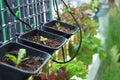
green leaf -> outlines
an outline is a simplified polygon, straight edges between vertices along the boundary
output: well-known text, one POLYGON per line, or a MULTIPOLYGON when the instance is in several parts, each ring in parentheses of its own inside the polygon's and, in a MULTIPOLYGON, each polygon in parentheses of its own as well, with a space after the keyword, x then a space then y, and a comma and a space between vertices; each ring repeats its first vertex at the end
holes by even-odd
POLYGON ((104 53, 106 52, 101 52, 99 55, 100 60, 104 60, 107 56, 108 55, 104 53))
POLYGON ((92 63, 92 54, 87 55, 87 54, 83 52, 79 52, 78 57, 77 55, 77 60, 79 60, 83 62, 84 62, 85 65, 88 65, 92 63))
POLYGON ((100 45, 101 40, 96 37, 93 37, 94 44, 95 43, 97 44, 100 45))
POLYGON ((20 49, 18 53, 17 64, 17 65, 20 64, 26 53, 26 49, 20 49))
POLYGON ((93 2, 92 6, 94 7, 98 7, 99 3, 99 0, 93 0, 93 2))
POLYGON ((59 22, 55 23, 55 24, 59 31, 60 27, 60 23, 59 22))
POLYGON ((111 54, 115 62, 116 60, 116 63, 119 59, 120 55, 118 47, 115 45, 110 49, 110 54, 111 54))
POLYGON ((102 60, 104 60, 107 56, 106 52, 105 54, 105 49, 101 46, 97 48, 97 52, 99 53, 99 58, 102 60))
POLYGON ((16 11, 15 16, 16 14, 16 18, 19 18, 20 14, 20 11, 16 11))
POLYGON ((13 55, 8 53, 9 54, 4 55, 16 64, 17 60, 17 58, 13 55))

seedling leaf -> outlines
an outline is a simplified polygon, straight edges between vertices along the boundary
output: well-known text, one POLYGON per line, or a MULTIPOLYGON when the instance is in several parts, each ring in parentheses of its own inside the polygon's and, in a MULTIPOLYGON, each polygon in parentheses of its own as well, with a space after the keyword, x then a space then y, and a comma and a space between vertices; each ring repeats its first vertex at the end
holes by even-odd
POLYGON ((17 65, 20 64, 20 63, 24 57, 26 53, 26 49, 20 49, 18 53, 17 64, 17 65))
POLYGON ((26 53, 26 49, 19 49, 18 56, 17 58, 16 56, 9 53, 4 56, 6 57, 15 63, 16 66, 18 66, 22 61, 27 59, 28 58, 24 58, 26 53))
POLYGON ((44 43, 45 45, 45 41, 48 39, 42 36, 40 36, 40 41, 44 43))
POLYGON ((8 54, 5 55, 5 56, 15 63, 17 62, 17 58, 13 55, 8 53, 8 54))
POLYGON ((56 25, 56 26, 59 31, 60 27, 60 23, 59 22, 54 24, 56 25))

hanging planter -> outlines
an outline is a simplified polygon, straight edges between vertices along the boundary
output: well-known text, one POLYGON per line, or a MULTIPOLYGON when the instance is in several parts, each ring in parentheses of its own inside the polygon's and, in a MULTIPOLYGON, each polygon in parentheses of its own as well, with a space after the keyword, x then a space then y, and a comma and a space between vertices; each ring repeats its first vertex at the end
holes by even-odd
MULTIPOLYGON (((32 30, 20 36, 20 42, 26 45, 28 45, 35 48, 45 51, 51 53, 53 53, 53 51, 59 49, 61 46, 62 48, 62 45, 68 40, 66 38, 53 34, 40 30, 36 29, 32 30)), ((24 24, 28 26, 30 29, 34 28, 34 24, 31 25, 26 22, 25 22, 20 18, 19 17, 17 13, 15 15, 14 10, 13 12, 9 5, 7 1, 5 0, 4 1, 10 11, 16 19, 20 21, 24 24)))
POLYGON ((67 24, 66 23, 55 20, 52 21, 45 24, 44 25, 42 28, 44 30, 58 35, 63 36, 67 38, 69 38, 69 37, 77 32, 79 28, 71 25, 67 24))
POLYGON ((1 46, 0 49, 0 80, 8 80, 10 77, 10 80, 25 80, 30 76, 34 74, 37 74, 42 67, 46 64, 50 57, 50 55, 48 53, 38 50, 32 48, 19 43, 10 42, 6 44, 1 46))
POLYGON ((64 45, 66 43, 67 39, 63 37, 53 34, 43 31, 37 29, 33 29, 35 30, 32 30, 20 36, 20 40, 23 44, 28 45, 35 48, 45 51, 51 53, 53 53, 53 51, 58 49, 64 45))

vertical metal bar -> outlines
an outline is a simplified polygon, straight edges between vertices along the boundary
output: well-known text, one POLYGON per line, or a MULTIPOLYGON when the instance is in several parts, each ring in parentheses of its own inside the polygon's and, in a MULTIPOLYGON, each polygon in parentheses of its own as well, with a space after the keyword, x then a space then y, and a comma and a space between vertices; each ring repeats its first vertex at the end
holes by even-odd
MULTIPOLYGON (((12 40, 15 35, 17 33, 18 30, 17 29, 20 29, 17 27, 17 20, 13 17, 14 20, 13 23, 15 23, 13 25, 14 26, 14 31, 12 31, 12 34, 9 35, 12 35, 13 37, 12 37, 12 40), (13 35, 12 34, 13 34, 13 35)), ((15 5, 14 4, 15 4, 15 1, 12 0, 13 2, 11 3, 13 10, 15 10, 15 5)), ((12 29, 12 26, 9 27, 12 29)), ((18 2, 16 1, 16 2, 18 2)))
POLYGON ((43 6, 42 4, 43 10, 44 20, 44 24, 46 22, 46 18, 45 7, 45 1, 43 0, 43 6))
POLYGON ((34 2, 35 2, 34 6, 35 10, 35 22, 37 28, 38 26, 38 21, 37 23, 38 19, 37 10, 37 2, 39 1, 35 0, 34 2))
POLYGON ((39 27, 39 23, 38 20, 39 22, 38 17, 38 5, 37 7, 38 2, 37 4, 38 1, 37 0, 35 2, 37 3, 35 4, 36 10, 36 26, 39 27))
POLYGON ((27 16, 26 17, 28 20, 30 25, 31 25, 31 21, 29 13, 30 14, 29 8, 30 10, 29 5, 29 0, 27 0, 25 11, 27 10, 27 14, 26 12, 27 16))
POLYGON ((41 5, 42 1, 40 0, 39 6, 40 8, 40 13, 39 11, 40 15, 40 21, 41 19, 40 24, 40 26, 43 22, 42 13, 43 13, 42 8, 42 3, 41 5))
POLYGON ((35 11, 34 4, 34 0, 32 0, 32 4, 33 10, 33 17, 34 21, 33 23, 36 27, 35 15, 35 11))
MULTIPOLYGON (((17 0, 18 5, 18 9, 20 13, 19 16, 21 19, 21 13, 20 4, 20 0, 17 0)), ((21 23, 20 21, 20 33, 24 32, 23 31, 22 21, 21 23)))
MULTIPOLYGON (((3 33, 3 41, 6 41, 7 40, 6 33, 6 28, 5 27, 2 29, 3 33)), ((5 12, 1 11, 2 22, 2 26, 6 24, 5 23, 4 13, 5 12)), ((3 0, 0 0, 0 8, 3 9, 3 0)))
MULTIPOLYGON (((23 10, 22 11, 23 19, 26 23, 27 19, 26 21, 25 10, 25 1, 22 2, 24 2, 22 8, 23 10)), ((27 25, 24 25, 24 29, 27 30, 27 25)))
POLYGON ((52 5, 53 1, 54 0, 50 0, 50 5, 49 3, 50 7, 50 20, 54 19, 53 18, 53 3, 52 5))

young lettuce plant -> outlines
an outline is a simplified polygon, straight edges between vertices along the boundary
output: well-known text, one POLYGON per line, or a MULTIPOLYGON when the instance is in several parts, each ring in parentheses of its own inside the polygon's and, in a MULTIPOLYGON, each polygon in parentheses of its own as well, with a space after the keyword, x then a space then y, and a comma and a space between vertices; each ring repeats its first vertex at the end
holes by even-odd
POLYGON ((58 30, 60 30, 60 23, 58 22, 56 23, 55 24, 58 30))
POLYGON ((25 59, 26 49, 19 49, 17 58, 16 56, 9 53, 4 56, 8 58, 15 63, 15 66, 17 66, 23 61, 27 59, 25 59))
POLYGON ((47 38, 46 38, 42 36, 40 36, 40 41, 45 44, 46 44, 47 38))

